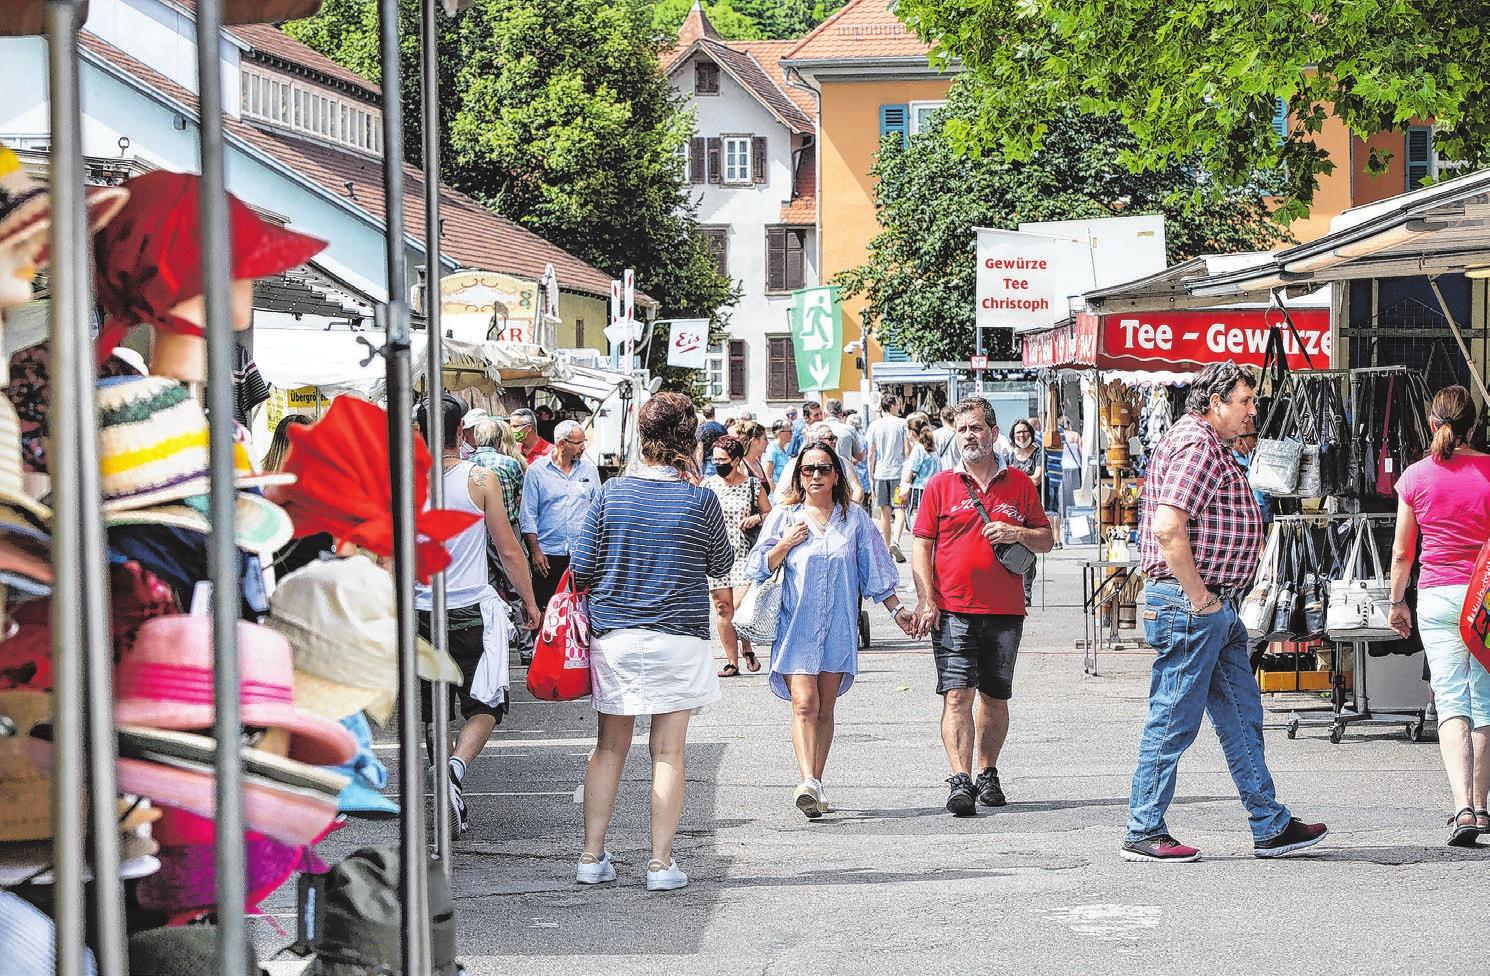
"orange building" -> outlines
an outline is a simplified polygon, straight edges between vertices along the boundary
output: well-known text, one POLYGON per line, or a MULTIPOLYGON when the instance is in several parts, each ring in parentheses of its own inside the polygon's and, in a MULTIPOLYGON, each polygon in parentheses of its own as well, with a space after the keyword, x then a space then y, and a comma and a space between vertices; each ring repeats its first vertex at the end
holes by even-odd
MULTIPOLYGON (((826 283, 837 273, 856 267, 867 259, 868 245, 880 230, 874 206, 874 182, 870 172, 885 134, 913 134, 945 100, 953 75, 932 69, 928 62, 929 48, 895 17, 887 0, 852 0, 782 56, 789 82, 808 88, 817 98, 818 247, 820 279, 826 283)), ((856 354, 845 354, 840 375, 841 391, 823 394, 840 397, 850 404, 859 401, 864 374, 856 367, 856 354)), ((844 344, 863 340, 862 299, 844 303, 844 344)), ((863 355, 866 364, 904 357, 871 339, 863 355)))

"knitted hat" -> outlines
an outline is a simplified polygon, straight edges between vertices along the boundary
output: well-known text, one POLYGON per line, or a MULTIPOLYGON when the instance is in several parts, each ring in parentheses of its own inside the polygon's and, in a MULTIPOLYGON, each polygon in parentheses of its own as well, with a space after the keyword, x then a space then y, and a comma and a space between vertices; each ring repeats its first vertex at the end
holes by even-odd
MULTIPOLYGON (((50 224, 50 197, 45 186, 27 176, 18 157, 10 148, 0 146, 0 249, 46 232, 50 224)), ((90 230, 96 231, 107 223, 120 209, 129 198, 129 191, 121 187, 89 187, 86 192, 90 230)))

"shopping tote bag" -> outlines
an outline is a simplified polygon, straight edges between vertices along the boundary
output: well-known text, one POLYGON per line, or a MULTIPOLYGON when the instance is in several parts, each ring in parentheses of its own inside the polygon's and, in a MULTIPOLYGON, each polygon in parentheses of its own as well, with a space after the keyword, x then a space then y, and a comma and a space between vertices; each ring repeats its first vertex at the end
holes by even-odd
POLYGON ((1483 667, 1490 668, 1490 609, 1486 604, 1490 596, 1490 540, 1481 548, 1471 575, 1460 619, 1461 636, 1471 654, 1483 667))
POLYGON ((570 572, 566 569, 558 589, 545 610, 532 661, 527 674, 527 687, 534 697, 542 700, 563 701, 583 698, 591 693, 590 655, 590 638, 586 594, 574 591, 570 572))

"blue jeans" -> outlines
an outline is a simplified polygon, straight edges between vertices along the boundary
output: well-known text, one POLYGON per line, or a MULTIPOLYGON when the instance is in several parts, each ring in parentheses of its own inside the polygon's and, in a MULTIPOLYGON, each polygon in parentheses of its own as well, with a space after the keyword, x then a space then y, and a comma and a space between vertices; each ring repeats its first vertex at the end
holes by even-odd
POLYGON ((1263 841, 1275 837, 1287 827, 1291 813, 1278 802, 1264 755, 1260 691, 1249 665, 1249 638, 1230 601, 1210 615, 1192 614, 1187 596, 1175 582, 1157 580, 1146 587, 1143 619, 1146 637, 1158 654, 1152 670, 1149 711, 1141 740, 1139 759, 1131 790, 1127 840, 1137 841, 1168 833, 1164 815, 1174 796, 1179 759, 1196 738, 1203 715, 1207 713, 1216 732, 1240 798, 1247 811, 1254 840, 1263 841))

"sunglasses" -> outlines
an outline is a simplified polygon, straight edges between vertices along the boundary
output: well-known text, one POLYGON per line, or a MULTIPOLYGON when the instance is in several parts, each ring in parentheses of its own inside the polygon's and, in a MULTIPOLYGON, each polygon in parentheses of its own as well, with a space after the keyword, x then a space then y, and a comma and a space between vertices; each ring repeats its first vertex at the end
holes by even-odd
POLYGON ((800 470, 807 476, 820 475, 826 475, 834 472, 834 468, 832 464, 828 463, 820 463, 818 464, 804 464, 800 466, 800 470))

